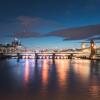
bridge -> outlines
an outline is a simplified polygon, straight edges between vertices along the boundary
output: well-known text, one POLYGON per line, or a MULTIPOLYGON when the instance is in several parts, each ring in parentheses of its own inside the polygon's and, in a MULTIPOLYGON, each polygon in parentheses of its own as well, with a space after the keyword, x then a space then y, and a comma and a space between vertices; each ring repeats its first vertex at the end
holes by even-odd
POLYGON ((77 51, 73 52, 74 51, 71 51, 67 52, 37 52, 39 53, 33 52, 23 52, 9 53, 3 53, 2 56, 7 57, 13 58, 26 59, 70 59, 80 57, 84 57, 88 58, 89 56, 89 54, 84 54, 84 53, 80 51, 81 52, 77 51))

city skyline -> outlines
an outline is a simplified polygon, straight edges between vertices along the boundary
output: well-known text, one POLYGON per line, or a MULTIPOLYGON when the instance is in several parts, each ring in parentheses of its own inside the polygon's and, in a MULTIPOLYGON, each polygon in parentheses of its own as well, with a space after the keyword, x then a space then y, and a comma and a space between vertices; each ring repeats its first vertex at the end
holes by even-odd
POLYGON ((77 42, 80 42, 84 40, 93 39, 99 40, 100 38, 100 31, 99 33, 100 25, 100 18, 99 20, 100 14, 100 5, 99 7, 100 1, 98 0, 53 0, 26 0, 17 0, 13 1, 11 0, 9 1, 5 0, 1 2, 0 3, 0 42, 3 43, 8 43, 11 41, 16 37, 21 40, 22 43, 28 47, 41 48, 79 48, 81 44, 77 42))

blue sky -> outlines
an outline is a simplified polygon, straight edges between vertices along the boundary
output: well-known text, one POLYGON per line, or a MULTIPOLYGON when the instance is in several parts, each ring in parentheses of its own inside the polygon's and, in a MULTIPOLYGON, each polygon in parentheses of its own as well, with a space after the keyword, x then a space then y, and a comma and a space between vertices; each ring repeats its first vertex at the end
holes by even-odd
MULTIPOLYGON (((29 47, 34 47, 47 48, 56 48, 54 47, 63 48, 71 48, 78 47, 81 45, 76 42, 75 44, 75 41, 71 42, 73 40, 69 41, 63 41, 65 35, 63 36, 58 34, 58 37, 56 34, 56 36, 52 34, 52 36, 46 36, 46 35, 56 31, 57 32, 64 29, 75 28, 79 28, 83 26, 87 27, 90 25, 99 25, 100 23, 100 0, 8 0, 1 0, 0 3, 0 41, 4 43, 12 41, 14 37, 18 37, 22 42, 25 45, 29 47)), ((100 33, 99 32, 95 33, 96 32, 95 30, 93 36, 94 36, 100 33)), ((69 37, 71 37, 69 33, 65 32, 64 34, 69 34, 68 38, 69 37)), ((80 35, 76 33, 74 31, 73 34, 80 35)), ((84 40, 84 38, 80 40, 84 40)), ((89 33, 84 33, 87 34, 89 33)))

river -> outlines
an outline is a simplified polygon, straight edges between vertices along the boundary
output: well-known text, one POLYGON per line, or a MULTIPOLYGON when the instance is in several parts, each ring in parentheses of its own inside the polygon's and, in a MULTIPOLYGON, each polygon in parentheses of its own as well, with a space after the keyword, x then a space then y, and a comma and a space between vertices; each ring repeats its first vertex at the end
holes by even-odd
POLYGON ((46 59, 47 60, 42 59, 38 60, 30 59, 20 59, 19 61, 15 59, 7 59, 5 60, 0 60, 0 100, 100 100, 100 61, 81 60, 81 59, 76 60, 74 59, 70 60, 66 59, 64 60, 60 59, 56 60, 52 60, 46 59))

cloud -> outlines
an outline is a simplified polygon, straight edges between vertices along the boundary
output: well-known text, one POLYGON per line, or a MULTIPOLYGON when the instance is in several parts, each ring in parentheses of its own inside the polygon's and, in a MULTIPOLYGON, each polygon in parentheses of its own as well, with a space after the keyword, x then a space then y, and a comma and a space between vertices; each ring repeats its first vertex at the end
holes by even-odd
POLYGON ((0 33, 2 36, 6 36, 10 37, 17 36, 21 38, 37 37, 38 37, 42 36, 43 32, 39 32, 42 30, 55 29, 61 28, 63 26, 54 21, 50 20, 37 17, 23 16, 18 16, 18 17, 10 19, 10 20, 3 23, 0 23, 0 33))
POLYGON ((16 18, 21 25, 25 30, 32 29, 39 29, 37 30, 41 29, 52 28, 58 28, 63 27, 63 26, 55 21, 41 18, 37 17, 21 16, 20 16, 16 18))
POLYGON ((18 32, 11 34, 6 37, 11 37, 15 38, 13 37, 22 38, 29 38, 36 37, 34 38, 38 37, 42 37, 42 35, 40 33, 36 32, 18 32))
POLYGON ((88 40, 100 40, 100 35, 94 35, 96 36, 89 37, 88 40))
POLYGON ((92 39, 94 37, 96 37, 93 39, 97 38, 97 39, 99 38, 94 36, 97 36, 100 35, 100 24, 96 25, 90 25, 82 27, 75 28, 65 29, 61 30, 48 33, 47 37, 48 36, 55 36, 64 38, 64 40, 76 40, 89 39, 89 38, 92 39))
POLYGON ((76 40, 89 39, 93 39, 97 40, 100 39, 100 24, 94 25, 90 25, 82 27, 73 28, 65 29, 60 30, 60 28, 62 28, 64 27, 60 24, 54 21, 41 18, 37 17, 22 16, 18 16, 18 17, 12 19, 7 22, 1 23, 0 24, 0 37, 4 36, 5 37, 11 37, 26 38, 37 37, 50 36, 54 36, 61 37, 65 40, 76 40), (45 34, 39 31, 42 29, 46 30, 47 29, 49 28, 54 29, 59 31, 48 32, 50 33, 45 34))

